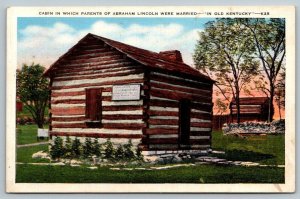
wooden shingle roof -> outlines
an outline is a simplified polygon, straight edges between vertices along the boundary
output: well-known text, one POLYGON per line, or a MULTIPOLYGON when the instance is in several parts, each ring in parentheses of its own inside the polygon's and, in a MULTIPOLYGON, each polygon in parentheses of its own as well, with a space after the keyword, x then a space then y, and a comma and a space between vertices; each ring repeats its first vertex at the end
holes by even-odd
POLYGON ((186 64, 181 61, 170 60, 166 57, 162 56, 158 53, 151 51, 139 48, 126 44, 106 38, 89 33, 83 38, 74 46, 66 53, 59 58, 56 62, 51 65, 44 75, 49 76, 51 72, 55 71, 59 66, 60 62, 65 58, 79 45, 87 40, 95 39, 106 44, 124 54, 131 59, 147 67, 157 69, 161 69, 167 71, 181 73, 207 80, 207 81, 211 82, 215 82, 211 78, 201 73, 197 70, 186 64))

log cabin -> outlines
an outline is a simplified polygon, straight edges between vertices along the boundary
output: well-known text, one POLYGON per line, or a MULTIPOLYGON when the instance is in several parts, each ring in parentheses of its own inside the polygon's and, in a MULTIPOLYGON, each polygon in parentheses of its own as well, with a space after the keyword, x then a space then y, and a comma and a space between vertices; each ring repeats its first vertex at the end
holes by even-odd
POLYGON ((67 52, 51 65, 44 75, 50 78, 51 97, 50 110, 50 121, 49 132, 51 137, 55 136, 84 137, 98 138, 99 142, 105 142, 108 137, 115 145, 125 143, 131 138, 133 144, 141 149, 144 155, 171 153, 203 151, 209 150, 211 146, 212 112, 212 89, 214 81, 183 62, 181 54, 178 50, 165 51, 157 53, 95 35, 89 33, 67 52))
MULTIPOLYGON (((243 97, 241 98, 240 99, 240 122, 251 121, 266 121, 268 120, 269 108, 269 98, 267 97, 243 97)), ((237 122, 237 109, 235 100, 231 100, 233 101, 230 104, 230 112, 232 122, 237 122)), ((271 117, 272 119, 274 113, 274 109, 272 105, 271 110, 271 117)))

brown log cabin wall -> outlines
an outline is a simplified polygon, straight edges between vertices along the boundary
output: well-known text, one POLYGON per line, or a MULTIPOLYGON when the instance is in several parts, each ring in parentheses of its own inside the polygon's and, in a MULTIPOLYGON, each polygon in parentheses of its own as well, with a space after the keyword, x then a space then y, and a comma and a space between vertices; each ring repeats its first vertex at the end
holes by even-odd
POLYGON ((119 52, 104 44, 98 43, 89 42, 77 48, 78 50, 69 55, 60 65, 53 76, 52 80, 51 105, 51 117, 50 136, 57 136, 98 137, 100 141, 104 141, 109 138, 116 143, 120 143, 127 142, 128 138, 132 139, 134 144, 139 143, 142 137, 142 129, 146 126, 143 120, 144 76, 144 72, 143 67, 129 59, 119 52), (86 123, 85 110, 86 88, 101 88, 102 92, 101 94, 102 112, 101 120, 102 128, 87 128, 86 123), (112 89, 112 85, 119 84, 128 84, 130 83, 142 85, 141 100, 137 101, 111 101, 112 89))
POLYGON ((200 78, 196 80, 193 80, 188 77, 184 77, 177 75, 151 71, 149 74, 150 81, 148 82, 150 89, 150 95, 149 106, 147 114, 148 118, 148 127, 144 131, 146 141, 148 150, 172 150, 181 149, 178 144, 179 140, 179 102, 183 99, 189 99, 191 103, 190 132, 189 146, 186 148, 193 149, 205 149, 210 148, 211 140, 212 116, 212 83, 201 82, 200 78))

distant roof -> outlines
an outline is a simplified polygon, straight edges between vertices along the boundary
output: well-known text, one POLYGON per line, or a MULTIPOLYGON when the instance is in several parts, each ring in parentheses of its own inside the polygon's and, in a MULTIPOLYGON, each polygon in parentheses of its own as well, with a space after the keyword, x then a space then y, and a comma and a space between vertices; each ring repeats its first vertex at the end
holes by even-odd
POLYGON ((199 71, 184 63, 179 61, 175 61, 159 55, 159 53, 154 52, 139 48, 126 44, 99 36, 89 33, 83 38, 66 53, 59 58, 56 62, 52 64, 48 70, 46 71, 44 75, 48 75, 58 67, 60 62, 75 49, 79 45, 84 42, 84 40, 93 38, 105 43, 115 49, 124 54, 128 57, 134 60, 147 67, 152 68, 156 68, 166 70, 172 72, 177 72, 187 74, 193 76, 200 77, 209 81, 214 82, 211 78, 199 72, 199 71))
MULTIPOLYGON (((269 98, 267 97, 241 97, 240 100, 240 105, 258 105, 263 104, 267 102, 268 102, 269 98)), ((232 103, 233 104, 235 104, 235 100, 233 98, 232 103)))

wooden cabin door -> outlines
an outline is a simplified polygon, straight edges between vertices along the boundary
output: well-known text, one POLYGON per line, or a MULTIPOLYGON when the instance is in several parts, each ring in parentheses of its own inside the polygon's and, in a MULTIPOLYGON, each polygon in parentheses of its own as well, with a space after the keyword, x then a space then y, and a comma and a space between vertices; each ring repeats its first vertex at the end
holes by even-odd
POLYGON ((190 100, 189 100, 183 99, 185 100, 181 100, 179 104, 179 145, 187 145, 189 144, 190 130, 190 111, 191 113, 190 106, 190 100))
POLYGON ((86 123, 88 127, 99 127, 100 122, 101 118, 101 89, 97 88, 92 88, 90 89, 86 89, 86 117, 87 121, 86 123))

